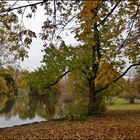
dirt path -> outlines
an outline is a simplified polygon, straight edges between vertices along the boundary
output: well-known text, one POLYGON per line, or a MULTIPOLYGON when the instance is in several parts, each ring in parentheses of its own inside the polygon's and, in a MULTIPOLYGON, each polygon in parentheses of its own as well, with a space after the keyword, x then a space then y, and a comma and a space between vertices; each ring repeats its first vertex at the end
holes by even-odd
POLYGON ((124 111, 126 112, 119 111, 116 112, 114 111, 110 112, 104 116, 98 117, 90 117, 88 118, 84 121, 56 121, 48 122, 34 123, 29 125, 19 126, 14 127, 10 128, 0 129, 0 139, 109 139, 107 140, 114 139, 118 140, 120 139, 124 139, 126 140, 131 139, 140 140, 140 111, 124 111))

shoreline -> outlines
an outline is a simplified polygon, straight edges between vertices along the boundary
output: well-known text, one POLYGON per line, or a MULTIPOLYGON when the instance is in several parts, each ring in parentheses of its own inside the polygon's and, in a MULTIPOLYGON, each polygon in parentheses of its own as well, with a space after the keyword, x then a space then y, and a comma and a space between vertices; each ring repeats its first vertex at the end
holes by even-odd
POLYGON ((88 117, 84 120, 74 120, 76 121, 70 120, 57 120, 37 122, 36 122, 29 124, 24 124, 20 126, 16 126, 5 128, 0 128, 0 139, 81 139, 93 139, 91 138, 98 139, 135 139, 139 140, 140 138, 140 111, 109 111, 108 113, 104 115, 99 117, 93 116, 88 117))

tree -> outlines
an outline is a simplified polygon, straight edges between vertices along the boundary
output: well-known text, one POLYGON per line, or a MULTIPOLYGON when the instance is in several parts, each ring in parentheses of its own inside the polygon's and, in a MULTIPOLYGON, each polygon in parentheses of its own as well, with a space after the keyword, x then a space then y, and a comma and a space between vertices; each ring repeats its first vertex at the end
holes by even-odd
MULTIPOLYGON (((140 29, 138 25, 139 20, 138 16, 139 10, 139 5, 131 5, 130 6, 131 2, 123 2, 119 1, 111 2, 113 8, 109 12, 109 3, 101 1, 84 1, 83 8, 80 12, 78 17, 82 25, 76 30, 76 37, 85 44, 85 47, 89 48, 89 53, 88 57, 89 61, 83 56, 82 56, 85 61, 80 61, 83 63, 77 63, 76 68, 80 68, 85 75, 88 81, 89 87, 89 108, 88 110, 89 114, 95 113, 101 111, 100 104, 102 101, 99 95, 100 92, 108 87, 112 83, 116 82, 122 75, 115 78, 117 76, 114 72, 112 80, 108 83, 106 83, 100 87, 96 87, 96 80, 100 78, 98 78, 100 70, 102 72, 104 73, 101 77, 105 77, 105 73, 103 72, 106 68, 107 73, 109 69, 114 70, 121 72, 123 66, 125 66, 125 63, 121 56, 127 56, 132 63, 137 62, 137 56, 139 55, 138 40, 137 42, 139 33, 135 32, 140 29), (108 62, 109 68, 104 67, 104 70, 101 66, 108 62), (128 33, 127 38, 122 34, 127 31, 128 33), (130 28, 129 23, 131 26, 135 25, 135 27, 130 28), (135 50, 135 55, 131 53, 135 50), (128 20, 126 20, 126 16, 128 16, 128 20), (128 6, 125 9, 124 6, 128 6), (117 16, 117 21, 115 20, 117 16), (130 40, 132 41, 130 45, 130 40), (118 8, 118 10, 114 9, 118 8)), ((135 66, 139 65, 139 63, 132 65, 135 66)), ((44 56, 49 56, 48 53, 44 56)), ((130 66, 125 72, 127 72, 130 66)), ((48 65, 50 63, 45 63, 48 65)), ((66 69, 63 70, 66 71, 66 69)))
POLYGON ((130 79, 128 79, 127 84, 126 86, 124 95, 125 99, 126 99, 130 102, 128 103, 134 103, 135 97, 136 99, 136 94, 135 90, 134 85, 130 79))
POLYGON ((7 69, 3 68, 5 69, 0 69, 0 76, 1 90, 1 94, 4 94, 8 96, 12 95, 16 95, 17 93, 17 88, 15 79, 14 79, 12 74, 11 74, 9 69, 7 69))
POLYGON ((137 72, 135 77, 134 80, 136 91, 140 98, 140 84, 139 86, 140 78, 140 68, 136 70, 138 71, 137 72))
MULTIPOLYGON (((139 5, 135 6, 134 5, 128 6, 132 3, 126 2, 116 1, 112 3, 109 3, 113 5, 110 12, 108 10, 109 8, 107 2, 99 1, 85 1, 84 4, 83 11, 82 9, 80 16, 79 14, 79 19, 83 22, 80 29, 77 32, 77 37, 92 48, 92 63, 90 71, 90 76, 88 77, 90 94, 89 97, 89 109, 89 113, 100 110, 98 103, 98 92, 105 88, 104 87, 97 90, 96 89, 95 85, 95 81, 98 76, 98 72, 100 68, 100 64, 105 60, 109 60, 109 63, 112 68, 116 68, 117 67, 118 72, 122 65, 123 67, 123 61, 120 59, 119 61, 116 59, 123 57, 121 56, 126 56, 130 58, 130 61, 135 62, 136 62, 137 58, 137 54, 133 55, 130 53, 135 49, 138 54, 139 50, 135 48, 137 47, 138 48, 138 43, 136 37, 134 40, 133 44, 136 44, 133 46, 127 43, 133 38, 132 35, 136 35, 136 30, 139 30, 138 23, 138 19, 139 5), (128 30, 130 32, 127 38, 126 40, 122 33, 128 30), (133 24, 131 23, 135 24, 136 27, 132 29, 131 30, 129 25, 127 29, 127 24, 133 24), (129 21, 124 17, 128 16, 129 21), (127 5, 127 7, 123 8, 123 7, 127 5), (132 17, 133 15, 133 19, 129 19, 132 17), (124 50, 128 50, 125 53, 124 50), (128 15, 127 11, 129 11, 128 15), (116 10, 114 9, 119 8, 116 10)), ((86 75, 86 70, 85 73, 86 75)), ((114 82, 116 81, 111 81, 114 82)))
POLYGON ((24 30, 24 28, 18 22, 18 16, 13 12, 3 12, 1 11, 5 11, 9 5, 6 1, 1 1, 0 4, 0 49, 0 65, 1 67, 6 65, 6 66, 15 62, 15 60, 22 59, 23 61, 24 57, 28 57, 26 49, 29 48, 29 44, 31 43, 33 37, 36 37, 34 33, 29 30, 24 30))
MULTIPOLYGON (((40 34, 44 43, 44 47, 48 45, 46 41, 58 38, 58 39, 62 40, 60 32, 61 33, 65 27, 72 19, 76 18, 76 22, 79 24, 72 28, 76 38, 84 45, 81 45, 76 48, 72 49, 66 46, 63 50, 63 53, 59 53, 62 49, 57 49, 58 45, 50 45, 50 47, 45 49, 46 53, 43 60, 46 65, 41 68, 36 73, 37 79, 41 79, 43 87, 46 88, 55 84, 64 76, 75 69, 80 69, 85 76, 87 80, 89 89, 89 101, 88 114, 97 113, 101 111, 100 104, 102 101, 99 93, 120 79, 132 66, 136 66, 140 65, 140 63, 137 63, 137 59, 139 55, 140 50, 139 46, 140 28, 139 24, 140 20, 139 15, 140 17, 139 10, 140 5, 138 0, 133 1, 125 1, 121 0, 111 1, 105 1, 101 0, 97 1, 77 1, 79 0, 71 1, 57 1, 55 0, 51 2, 39 2, 19 7, 12 8, 8 9, 10 11, 23 8, 30 7, 33 13, 35 12, 37 8, 36 5, 43 4, 46 11, 47 18, 42 27, 42 33, 40 34), (99 78, 100 73, 104 73, 101 77, 106 77, 103 66, 106 62, 112 71, 116 71, 110 81, 100 86, 96 86, 96 79, 101 82, 103 81, 99 78), (128 58, 132 64, 124 73, 120 75, 125 64, 124 57, 128 58), (73 16, 69 16, 76 10, 77 14, 73 16), (84 51, 81 49, 83 51, 77 50, 81 47, 82 48, 86 48, 84 51), (86 51, 89 56, 83 56, 86 51), (59 34, 56 33, 60 30, 59 34), (65 55, 65 51, 68 56, 65 55), (83 52, 80 55, 79 52, 83 52), (44 76, 48 78, 44 79, 44 76), (53 17, 53 19, 50 18, 53 17), (74 55, 71 54, 74 53, 74 55)), ((5 12, 4 10, 0 12, 5 12)), ((60 46, 62 46, 63 42, 60 46)), ((28 16, 31 17, 31 15, 28 16)), ((53 41, 50 42, 53 43, 53 41)), ((107 70, 108 73, 108 67, 107 70)))
POLYGON ((127 84, 126 84, 124 97, 131 103, 134 103, 136 101, 134 100, 140 97, 140 88, 139 84, 140 80, 139 69, 137 69, 136 74, 137 75, 133 75, 135 76, 131 79, 130 78, 127 80, 127 84))
POLYGON ((8 93, 8 89, 5 79, 2 77, 0 77, 0 96, 3 94, 7 95, 6 94, 8 93))
POLYGON ((29 91, 29 85, 30 87, 29 82, 30 76, 30 72, 26 70, 21 70, 23 71, 19 72, 19 74, 16 80, 17 86, 19 88, 24 89, 28 89, 29 91))

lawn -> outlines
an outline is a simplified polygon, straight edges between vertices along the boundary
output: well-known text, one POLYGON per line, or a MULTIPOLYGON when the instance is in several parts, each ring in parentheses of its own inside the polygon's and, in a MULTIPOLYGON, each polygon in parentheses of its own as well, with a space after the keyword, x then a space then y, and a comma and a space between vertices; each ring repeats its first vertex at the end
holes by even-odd
POLYGON ((136 99, 134 104, 131 104, 126 100, 122 98, 117 98, 113 105, 111 105, 107 106, 108 110, 140 110, 140 100, 136 99))

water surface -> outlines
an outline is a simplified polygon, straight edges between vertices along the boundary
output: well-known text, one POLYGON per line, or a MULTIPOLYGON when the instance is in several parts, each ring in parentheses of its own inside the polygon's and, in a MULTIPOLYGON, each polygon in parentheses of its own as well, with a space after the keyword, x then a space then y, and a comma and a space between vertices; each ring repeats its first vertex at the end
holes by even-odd
POLYGON ((10 127, 12 126, 25 124, 34 122, 38 122, 52 119, 61 117, 56 113, 59 107, 59 106, 55 100, 53 100, 49 101, 48 99, 43 97, 44 98, 32 97, 25 96, 23 97, 17 97, 13 99, 9 99, 6 97, 0 98, 0 128, 10 127))

